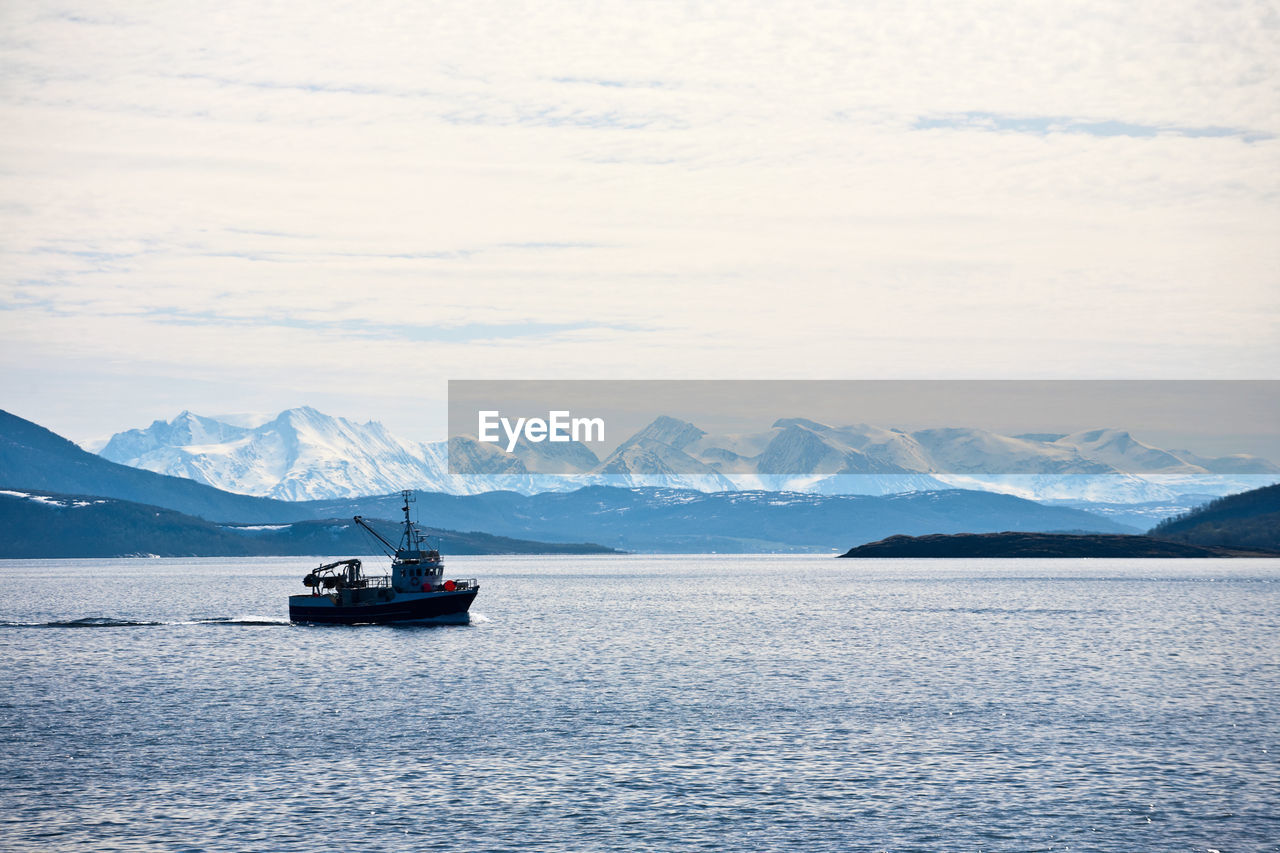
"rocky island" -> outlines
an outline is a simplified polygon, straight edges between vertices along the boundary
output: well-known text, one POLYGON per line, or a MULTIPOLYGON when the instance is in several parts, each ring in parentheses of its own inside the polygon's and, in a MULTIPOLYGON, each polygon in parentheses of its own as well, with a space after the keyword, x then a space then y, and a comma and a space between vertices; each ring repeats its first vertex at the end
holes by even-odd
POLYGON ((840 556, 851 558, 1131 558, 1280 557, 1279 553, 1176 542, 1140 535, 1040 533, 1034 532, 1003 532, 975 534, 942 534, 919 536, 899 535, 854 547, 840 556))

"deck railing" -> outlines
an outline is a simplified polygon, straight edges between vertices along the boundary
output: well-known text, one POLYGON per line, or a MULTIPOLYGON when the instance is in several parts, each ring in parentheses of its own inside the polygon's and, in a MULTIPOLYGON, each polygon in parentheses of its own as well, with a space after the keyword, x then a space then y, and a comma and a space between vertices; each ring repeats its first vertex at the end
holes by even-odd
MULTIPOLYGON (((451 579, 454 585, 453 591, 464 591, 478 588, 478 581, 475 577, 465 579, 451 579)), ((445 591, 445 582, 432 584, 431 591, 445 591)))

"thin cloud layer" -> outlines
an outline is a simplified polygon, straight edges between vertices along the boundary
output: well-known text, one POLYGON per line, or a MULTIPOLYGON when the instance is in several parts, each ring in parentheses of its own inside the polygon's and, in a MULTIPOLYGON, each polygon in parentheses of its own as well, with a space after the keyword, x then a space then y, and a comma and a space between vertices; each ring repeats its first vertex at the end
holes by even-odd
POLYGON ((12 384, 12 409, 83 437, 187 409, 277 409, 323 397, 337 414, 379 418, 413 438, 437 438, 422 426, 423 401, 440 402, 447 377, 1270 376, 1280 359, 1276 197, 1280 197, 1280 24, 1270 3, 961 3, 541 5, 514 13, 508 4, 78 4, 6 3, 3 15, 0 168, 4 367, 36 379, 12 384), (398 399, 405 368, 419 376, 421 397, 398 399))

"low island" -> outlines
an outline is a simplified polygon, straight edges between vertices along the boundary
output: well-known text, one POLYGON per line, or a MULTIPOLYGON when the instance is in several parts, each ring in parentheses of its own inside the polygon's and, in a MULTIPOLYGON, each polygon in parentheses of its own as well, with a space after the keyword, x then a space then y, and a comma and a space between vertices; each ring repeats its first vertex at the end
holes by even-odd
POLYGON ((839 556, 849 558, 1198 558, 1231 557, 1279 557, 1275 552, 1211 546, 1172 541, 1141 535, 1040 533, 1036 532, 1003 532, 975 534, 940 534, 920 536, 898 535, 855 547, 839 556))

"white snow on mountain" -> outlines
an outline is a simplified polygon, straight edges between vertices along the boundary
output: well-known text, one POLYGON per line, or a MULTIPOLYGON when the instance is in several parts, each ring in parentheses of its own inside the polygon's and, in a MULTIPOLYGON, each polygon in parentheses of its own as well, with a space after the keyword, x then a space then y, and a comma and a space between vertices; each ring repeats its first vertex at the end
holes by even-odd
POLYGON ((149 428, 119 433, 99 452, 104 458, 159 473, 184 477, 229 491, 288 500, 303 500, 385 493, 407 487, 437 489, 448 486, 443 441, 436 446, 410 443, 394 437, 379 423, 372 421, 362 424, 324 414, 309 407, 289 409, 257 427, 242 427, 184 412, 169 422, 156 421, 149 428))
POLYGON ((1051 445, 1074 449, 1081 457, 1123 471, 1139 471, 1144 473, 1177 474, 1200 474, 1209 473, 1208 469, 1190 463, 1169 452, 1145 444, 1137 440, 1126 431, 1115 429, 1099 429, 1068 435, 1054 441, 1051 445))
POLYGON ((870 425, 830 426, 801 418, 778 419, 768 431, 715 436, 676 418, 662 416, 624 442, 603 461, 580 443, 522 445, 514 455, 467 437, 421 444, 395 437, 376 421, 358 423, 302 406, 272 417, 238 416, 235 423, 185 412, 170 420, 114 435, 99 452, 107 459, 156 472, 189 478, 229 491, 292 500, 340 498, 387 493, 410 487, 465 495, 502 489, 525 493, 568 490, 591 484, 631 487, 657 486, 705 491, 758 490, 837 494, 887 494, 946 488, 984 489, 1035 499, 1071 499, 1120 503, 1171 500, 1184 495, 1226 494, 1280 481, 1280 466, 1246 454, 1207 460, 1185 451, 1168 451, 1148 445, 1119 429, 1098 429, 1066 435, 1007 436, 985 430, 953 428, 907 432, 870 425), (452 453, 456 466, 473 473, 449 474, 448 461, 452 453))
POLYGON ((692 488, 701 491, 723 491, 736 489, 735 484, 710 466, 686 454, 678 448, 652 438, 633 436, 591 472, 592 481, 611 485, 628 486, 661 485, 673 488, 692 488))
POLYGON ((31 501, 61 508, 80 508, 109 503, 106 499, 89 500, 67 497, 57 497, 45 495, 39 495, 13 490, 0 490, 0 496, 24 499, 31 501))

